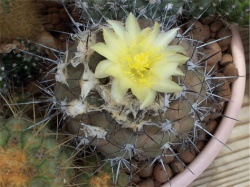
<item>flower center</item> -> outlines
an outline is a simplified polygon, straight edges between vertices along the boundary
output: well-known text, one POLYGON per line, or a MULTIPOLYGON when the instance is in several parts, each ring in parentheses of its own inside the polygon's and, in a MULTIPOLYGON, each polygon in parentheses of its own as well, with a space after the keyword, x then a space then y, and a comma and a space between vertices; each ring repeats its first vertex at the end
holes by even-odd
POLYGON ((148 51, 142 51, 139 45, 132 45, 129 50, 128 50, 123 54, 122 61, 123 61, 122 65, 124 69, 126 75, 133 81, 137 84, 142 84, 146 86, 150 86, 151 84, 151 80, 152 76, 150 74, 150 69, 153 61, 151 61, 156 59, 152 59, 152 52, 148 51))
POLYGON ((127 63, 129 64, 128 65, 130 73, 134 75, 138 78, 143 78, 145 73, 149 70, 149 65, 150 65, 148 57, 148 55, 143 53, 140 53, 134 56, 132 61, 127 63))
POLYGON ((148 52, 142 52, 135 54, 132 50, 131 53, 124 55, 123 62, 125 70, 125 72, 134 82, 142 84, 149 86, 151 77, 150 74, 150 69, 151 63, 150 56, 148 52))

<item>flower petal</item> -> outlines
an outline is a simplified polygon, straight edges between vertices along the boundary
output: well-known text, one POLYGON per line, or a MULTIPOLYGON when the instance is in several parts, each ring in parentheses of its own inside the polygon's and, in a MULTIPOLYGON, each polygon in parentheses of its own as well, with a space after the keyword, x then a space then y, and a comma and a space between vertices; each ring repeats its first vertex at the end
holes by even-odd
POLYGON ((156 96, 156 92, 155 91, 150 89, 148 92, 147 96, 146 97, 140 106, 140 109, 143 109, 151 105, 155 100, 156 96))
POLYGON ((140 101, 142 103, 140 107, 142 109, 146 107, 147 107, 154 102, 156 95, 156 94, 155 90, 153 90, 148 87, 138 85, 134 85, 131 89, 132 92, 140 101))
POLYGON ((123 24, 124 23, 122 23, 118 21, 112 20, 110 20, 106 21, 110 24, 114 31, 116 35, 120 37, 120 38, 124 38, 126 30, 126 29, 123 24))
POLYGON ((119 70, 119 66, 113 63, 108 60, 102 60, 104 61, 99 62, 95 70, 95 77, 99 78, 103 78, 107 77, 111 75, 111 76, 116 77, 117 75, 121 75, 121 73, 118 73, 122 70, 119 70))
POLYGON ((173 93, 181 91, 182 88, 176 83, 170 80, 166 79, 156 79, 151 81, 154 83, 151 85, 151 89, 152 89, 159 92, 166 93, 173 93))
POLYGON ((121 84, 120 80, 118 79, 113 79, 111 89, 111 94, 116 102, 119 103, 121 102, 128 90, 128 87, 125 86, 121 84))
POLYGON ((181 54, 173 54, 175 55, 171 55, 167 56, 167 62, 173 62, 178 63, 178 65, 184 64, 188 59, 190 58, 181 54))
POLYGON ((106 44, 99 42, 101 43, 97 43, 90 47, 94 50, 101 55, 114 62, 117 62, 118 61, 118 57, 114 54, 106 44))
POLYGON ((179 28, 175 28, 173 29, 172 29, 164 33, 160 33, 156 39, 155 41, 155 45, 161 47, 167 46, 175 37, 179 28))
POLYGON ((183 72, 177 68, 179 64, 175 62, 160 62, 162 63, 158 63, 153 66, 155 67, 152 67, 151 72, 154 78, 155 77, 160 78, 160 79, 164 78, 165 79, 169 78, 173 75, 183 75, 183 72))
POLYGON ((159 34, 159 30, 160 26, 159 23, 155 22, 155 24, 153 30, 152 29, 150 33, 146 38, 147 42, 152 44, 155 39, 156 39, 159 34))
POLYGON ((112 52, 117 54, 118 56, 121 52, 121 51, 125 46, 123 42, 119 40, 119 39, 115 33, 109 29, 103 28, 103 33, 104 39, 107 45, 111 50, 112 48, 112 52))
POLYGON ((136 40, 137 39, 139 35, 141 30, 137 20, 135 16, 131 13, 130 13, 126 21, 125 26, 128 32, 128 36, 130 36, 126 39, 128 39, 132 42, 136 40))
POLYGON ((171 45, 170 47, 169 45, 165 51, 165 53, 178 53, 187 54, 186 50, 183 46, 179 45, 171 45))

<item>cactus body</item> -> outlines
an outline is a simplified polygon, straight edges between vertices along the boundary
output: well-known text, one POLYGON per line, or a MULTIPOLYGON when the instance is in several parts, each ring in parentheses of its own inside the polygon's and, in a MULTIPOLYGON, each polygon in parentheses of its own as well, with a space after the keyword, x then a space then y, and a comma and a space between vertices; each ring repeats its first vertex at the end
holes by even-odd
POLYGON ((0 164, 1 168, 0 175, 0 186, 26 187, 30 186, 34 187, 45 186, 62 186, 69 185, 71 178, 75 172, 67 168, 71 163, 64 162, 68 159, 69 153, 58 146, 54 135, 50 135, 51 131, 44 127, 42 130, 27 129, 32 123, 30 119, 22 117, 14 117, 14 116, 7 119, 0 117, 0 164))
POLYGON ((214 1, 216 0, 206 1, 195 0, 190 3, 190 4, 192 8, 192 15, 197 16, 201 14, 201 12, 208 8, 208 9, 205 13, 205 15, 210 16, 210 15, 215 16, 217 15, 228 22, 232 23, 236 23, 240 25, 241 26, 249 26, 249 1, 245 0, 236 1, 226 0, 214 1))
MULTIPOLYGON (((14 50, 9 53, 3 56, 2 59, 2 64, 1 68, 5 71, 2 71, 3 75, 4 78, 9 80, 13 85, 17 86, 21 84, 24 84, 33 79, 38 77, 39 73, 43 70, 42 69, 40 65, 41 63, 41 59, 22 52, 19 50, 14 50)), ((21 41, 19 42, 15 41, 19 47, 21 49, 37 55, 43 55, 39 48, 28 40, 29 41, 21 41)))

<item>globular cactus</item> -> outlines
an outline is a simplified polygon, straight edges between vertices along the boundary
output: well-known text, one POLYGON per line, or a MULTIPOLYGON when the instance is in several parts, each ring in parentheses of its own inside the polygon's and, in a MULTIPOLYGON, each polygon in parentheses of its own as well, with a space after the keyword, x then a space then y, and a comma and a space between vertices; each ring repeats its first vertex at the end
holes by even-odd
POLYGON ((71 180, 74 175, 74 171, 72 168, 72 160, 69 159, 71 152, 69 149, 57 143, 56 136, 52 131, 45 127, 46 124, 40 124, 39 127, 29 118, 17 114, 7 119, 0 115, 0 168, 1 166, 0 175, 0 186, 24 187, 43 187, 48 186, 52 187, 65 186, 69 186, 71 180))
POLYGON ((208 9, 205 13, 206 16, 217 16, 226 21, 232 23, 238 24, 241 26, 249 26, 249 11, 250 7, 249 5, 249 1, 245 0, 234 1, 232 0, 213 0, 207 1, 195 0, 189 3, 191 8, 191 9, 185 11, 193 12, 191 14, 191 15, 196 16, 200 15, 203 10, 208 9))
POLYGON ((215 54, 207 55, 203 48, 216 41, 205 43, 201 41, 193 41, 191 35, 183 35, 175 29, 167 31, 168 25, 161 22, 161 31, 159 24, 152 25, 152 20, 136 18, 131 14, 126 18, 125 27, 123 21, 108 21, 109 26, 100 24, 99 28, 79 32, 73 37, 79 39, 76 43, 66 54, 63 60, 57 63, 56 84, 53 100, 53 106, 60 108, 65 119, 65 123, 69 132, 78 135, 83 143, 92 146, 104 155, 111 164, 112 168, 120 169, 122 165, 130 170, 131 166, 130 162, 133 158, 145 160, 149 159, 152 164, 158 161, 163 164, 163 160, 173 155, 178 158, 176 151, 184 147, 188 148, 200 139, 200 132, 204 131, 211 135, 205 128, 207 122, 212 116, 216 118, 222 115, 223 103, 227 101, 218 91, 228 82, 225 77, 221 76, 221 81, 217 81, 217 70, 213 68, 220 59, 215 60, 213 65, 207 70, 207 60, 215 54))
POLYGON ((38 33, 42 31, 43 27, 42 24, 42 20, 39 14, 39 12, 36 6, 36 2, 33 0, 28 1, 18 0, 2 0, 4 1, 0 1, 0 24, 1 28, 0 35, 0 43, 6 43, 11 42, 16 39, 19 38, 23 40, 26 39, 34 39, 37 35, 38 33))
POLYGON ((16 44, 17 48, 2 56, 2 60, 1 67, 3 75, 4 76, 1 76, 13 84, 11 85, 17 86, 24 85, 29 81, 35 79, 33 78, 38 78, 40 72, 41 73, 45 68, 45 64, 41 65, 43 61, 37 56, 41 55, 45 56, 45 53, 40 50, 41 49, 29 40, 22 41, 18 40, 13 42, 16 44), (30 55, 30 53, 35 54, 35 56, 30 55), (24 52, 20 51, 23 50, 24 52))

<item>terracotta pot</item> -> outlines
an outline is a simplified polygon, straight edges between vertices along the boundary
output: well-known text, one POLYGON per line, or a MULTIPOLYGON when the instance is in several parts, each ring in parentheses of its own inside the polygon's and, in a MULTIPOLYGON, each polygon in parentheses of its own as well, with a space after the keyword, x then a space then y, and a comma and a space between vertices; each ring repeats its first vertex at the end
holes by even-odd
POLYGON ((246 68, 245 61, 244 52, 241 40, 237 26, 231 26, 232 34, 232 40, 231 45, 233 60, 235 64, 238 69, 239 74, 239 78, 233 83, 232 88, 232 93, 231 100, 228 104, 224 114, 229 117, 223 117, 218 128, 215 133, 214 136, 222 142, 220 142, 212 137, 211 139, 201 152, 195 159, 194 161, 187 166, 194 173, 192 173, 187 169, 183 172, 179 174, 172 179, 167 183, 161 186, 164 187, 183 187, 187 186, 193 182, 211 163, 215 158, 223 147, 227 140, 229 137, 231 132, 234 127, 236 121, 232 119, 237 119, 243 100, 245 85, 246 77, 246 68))

